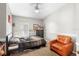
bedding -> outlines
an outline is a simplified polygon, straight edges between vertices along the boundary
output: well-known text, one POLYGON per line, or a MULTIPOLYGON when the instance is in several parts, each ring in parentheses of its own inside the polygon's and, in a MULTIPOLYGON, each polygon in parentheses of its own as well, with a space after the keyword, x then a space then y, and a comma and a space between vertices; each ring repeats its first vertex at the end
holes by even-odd
POLYGON ((12 36, 12 34, 11 32, 8 36, 8 42, 11 43, 19 43, 20 42, 19 38, 15 37, 12 36))
POLYGON ((9 37, 8 40, 9 38, 8 44, 9 42, 9 48, 8 46, 9 50, 13 50, 18 49, 22 50, 34 48, 42 46, 45 46, 46 45, 46 41, 44 40, 45 39, 38 36, 31 36, 27 38, 24 38, 12 37, 12 34, 7 37, 9 37))
POLYGON ((9 40, 9 43, 20 43, 20 42, 19 38, 13 38, 9 40))
POLYGON ((22 49, 26 50, 25 49, 37 48, 36 47, 46 46, 46 41, 44 40, 45 39, 38 36, 31 36, 27 39, 19 39, 21 40, 21 44, 19 45, 23 48, 22 49))
POLYGON ((12 50, 20 48, 19 47, 19 45, 13 44, 9 46, 8 50, 12 50))
POLYGON ((30 39, 33 40, 40 40, 44 38, 37 36, 36 36, 30 36, 30 39))

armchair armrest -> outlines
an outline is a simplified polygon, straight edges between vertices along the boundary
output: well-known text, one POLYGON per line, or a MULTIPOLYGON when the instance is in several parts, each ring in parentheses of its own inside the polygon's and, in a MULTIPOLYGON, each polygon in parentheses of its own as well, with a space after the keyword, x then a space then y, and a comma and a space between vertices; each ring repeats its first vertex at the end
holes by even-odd
POLYGON ((69 46, 69 48, 73 47, 73 43, 71 41, 71 43, 64 45, 63 48, 68 48, 69 46))
POLYGON ((63 46, 63 50, 62 51, 67 54, 70 54, 73 50, 73 43, 68 43, 70 44, 67 44, 63 46))
POLYGON ((52 39, 49 43, 51 47, 52 43, 54 43, 58 40, 55 39, 53 41, 52 39))

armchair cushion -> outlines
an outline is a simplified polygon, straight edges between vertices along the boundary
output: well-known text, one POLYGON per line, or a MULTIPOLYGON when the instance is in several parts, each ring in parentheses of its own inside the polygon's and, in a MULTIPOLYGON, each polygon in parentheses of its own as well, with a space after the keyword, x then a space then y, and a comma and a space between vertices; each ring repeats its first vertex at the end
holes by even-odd
POLYGON ((59 43, 55 43, 51 45, 53 46, 51 47, 53 47, 59 50, 62 50, 62 47, 63 45, 59 43))
POLYGON ((71 42, 71 37, 69 36, 62 35, 58 35, 58 37, 57 41, 63 44, 66 44, 71 42))

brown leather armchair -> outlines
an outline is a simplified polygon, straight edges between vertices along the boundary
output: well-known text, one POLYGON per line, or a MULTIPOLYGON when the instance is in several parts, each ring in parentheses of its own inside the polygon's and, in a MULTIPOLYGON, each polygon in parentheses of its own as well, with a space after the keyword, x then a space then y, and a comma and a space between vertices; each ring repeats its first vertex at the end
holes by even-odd
POLYGON ((57 38, 57 39, 50 41, 50 49, 55 52, 62 56, 66 56, 71 54, 73 50, 73 45, 74 47, 72 40, 73 39, 69 36, 62 35, 58 35, 57 38))

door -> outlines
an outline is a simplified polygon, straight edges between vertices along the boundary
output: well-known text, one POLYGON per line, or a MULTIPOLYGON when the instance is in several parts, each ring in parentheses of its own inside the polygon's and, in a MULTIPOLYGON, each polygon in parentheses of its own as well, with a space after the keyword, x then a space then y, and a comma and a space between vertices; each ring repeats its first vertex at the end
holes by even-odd
POLYGON ((29 25, 28 24, 24 24, 23 28, 24 36, 25 38, 29 37, 29 25))

